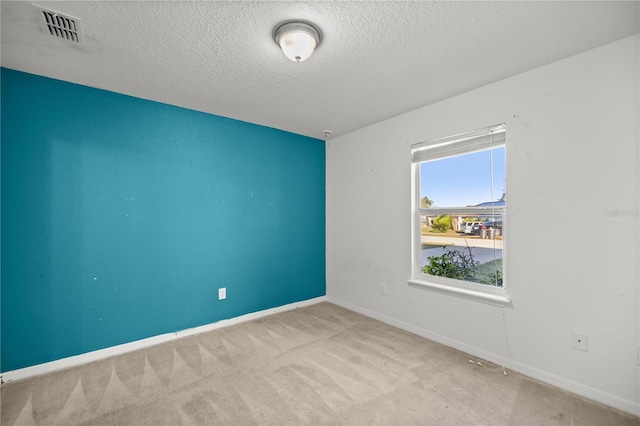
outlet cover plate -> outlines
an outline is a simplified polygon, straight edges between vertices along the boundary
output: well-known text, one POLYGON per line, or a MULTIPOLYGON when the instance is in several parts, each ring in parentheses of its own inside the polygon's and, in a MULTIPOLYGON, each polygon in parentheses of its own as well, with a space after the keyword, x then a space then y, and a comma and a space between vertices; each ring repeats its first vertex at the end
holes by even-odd
POLYGON ((226 299, 226 288, 219 288, 218 291, 218 298, 219 300, 223 300, 226 299))

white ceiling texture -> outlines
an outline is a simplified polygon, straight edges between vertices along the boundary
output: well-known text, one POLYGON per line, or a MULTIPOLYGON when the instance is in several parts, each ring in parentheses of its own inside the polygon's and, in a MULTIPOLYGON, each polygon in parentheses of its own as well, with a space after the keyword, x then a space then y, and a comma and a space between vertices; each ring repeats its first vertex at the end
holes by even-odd
POLYGON ((1 1, 1 63, 4 67, 242 120, 322 139, 324 130, 331 130, 334 137, 382 120, 592 48, 638 33, 640 29, 639 1, 518 1, 419 1, 312 1, 308 2, 244 1, 83 1, 73 2, 23 1, 1 1), (314 22, 323 32, 323 39, 314 56, 304 63, 287 60, 271 37, 276 25, 291 18, 314 22), (85 43, 79 47, 47 35, 39 27, 32 3, 80 19, 85 43))

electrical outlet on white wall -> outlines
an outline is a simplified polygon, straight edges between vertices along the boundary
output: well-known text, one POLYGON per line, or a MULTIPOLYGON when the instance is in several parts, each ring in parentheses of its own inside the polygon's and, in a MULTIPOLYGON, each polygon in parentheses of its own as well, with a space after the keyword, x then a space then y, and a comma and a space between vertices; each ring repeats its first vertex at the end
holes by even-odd
POLYGON ((387 288, 386 284, 382 283, 380 283, 379 286, 379 294, 384 296, 385 295, 387 294, 387 288))

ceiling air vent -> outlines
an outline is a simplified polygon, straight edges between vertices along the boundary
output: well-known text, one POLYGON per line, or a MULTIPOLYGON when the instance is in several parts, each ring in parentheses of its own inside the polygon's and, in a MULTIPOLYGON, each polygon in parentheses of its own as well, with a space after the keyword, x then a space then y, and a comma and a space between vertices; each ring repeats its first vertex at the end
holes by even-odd
POLYGON ((82 34, 80 24, 80 20, 61 13, 45 9, 37 5, 33 5, 36 9, 39 23, 45 33, 53 37, 67 41, 74 44, 83 44, 82 34))

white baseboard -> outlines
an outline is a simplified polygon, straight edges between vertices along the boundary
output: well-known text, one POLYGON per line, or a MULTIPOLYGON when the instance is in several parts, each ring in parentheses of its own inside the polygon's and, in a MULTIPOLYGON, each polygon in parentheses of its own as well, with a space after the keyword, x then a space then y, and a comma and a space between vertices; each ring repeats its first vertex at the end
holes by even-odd
POLYGON ((534 368, 524 364, 508 360, 504 357, 430 331, 379 313, 326 295, 326 301, 337 305, 396 327, 469 354, 473 356, 502 366, 506 366, 510 369, 524 375, 594 401, 636 416, 640 416, 640 403, 624 399, 613 395, 534 368))
POLYGON ((267 316, 319 303, 327 300, 326 295, 304 301, 289 304, 224 320, 209 324, 179 331, 155 336, 115 346, 57 360, 20 369, 5 372, 0 374, 0 379, 2 383, 20 380, 69 368, 148 347, 193 335, 261 318, 267 316))

